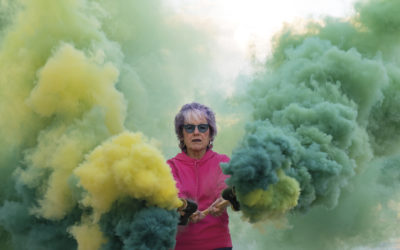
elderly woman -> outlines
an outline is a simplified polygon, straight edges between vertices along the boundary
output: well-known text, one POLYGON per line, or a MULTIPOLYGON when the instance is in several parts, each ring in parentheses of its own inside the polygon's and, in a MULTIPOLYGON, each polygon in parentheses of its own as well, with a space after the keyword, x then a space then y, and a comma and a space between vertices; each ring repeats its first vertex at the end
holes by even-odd
POLYGON ((212 144, 217 132, 215 117, 213 112, 210 108, 198 103, 191 103, 183 106, 175 118, 175 131, 179 141, 179 147, 183 151, 167 162, 170 166, 178 188, 180 198, 194 200, 198 205, 198 210, 190 218, 190 223, 186 226, 179 229, 176 239, 176 250, 197 250, 232 249, 232 245, 228 225, 228 215, 226 211, 226 205, 220 206, 222 200, 221 193, 226 186, 224 181, 228 176, 223 174, 219 165, 222 162, 228 162, 229 158, 225 155, 219 154, 212 150, 212 144), (205 210, 209 211, 209 214, 202 212, 205 210))

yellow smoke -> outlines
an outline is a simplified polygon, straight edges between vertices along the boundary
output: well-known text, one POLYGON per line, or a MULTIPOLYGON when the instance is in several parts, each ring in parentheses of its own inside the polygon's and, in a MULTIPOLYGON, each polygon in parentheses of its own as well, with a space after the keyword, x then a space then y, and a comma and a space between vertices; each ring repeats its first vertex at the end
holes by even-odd
POLYGON ((82 202, 85 206, 92 207, 94 211, 95 218, 108 211, 114 201, 124 197, 130 197, 141 200, 146 200, 149 205, 154 205, 168 209, 173 209, 178 207, 182 204, 177 195, 177 189, 170 170, 163 157, 159 151, 144 140, 143 136, 139 133, 124 132, 99 146, 87 157, 86 161, 77 168, 73 173, 80 178, 80 184, 87 192, 82 202))
POLYGON ((124 130, 125 110, 126 106, 122 94, 114 88, 118 77, 118 70, 109 63, 103 63, 101 56, 95 55, 89 56, 68 44, 62 44, 39 72, 37 84, 30 94, 26 104, 32 111, 49 122, 49 126, 39 133, 37 146, 26 154, 27 168, 18 170, 19 179, 28 186, 40 190, 41 197, 37 202, 37 206, 30 209, 33 214, 53 220, 63 219, 77 204, 73 192, 78 189, 69 182, 74 175, 79 178, 79 185, 85 192, 82 205, 93 208, 93 216, 70 228, 69 232, 74 236, 78 243, 79 249, 97 249, 106 241, 97 223, 101 215, 109 210, 115 201, 124 197, 130 197, 141 200, 146 200, 148 205, 154 205, 168 209, 174 209, 181 205, 170 169, 161 153, 144 139, 142 135, 126 132, 103 142, 108 136, 117 134, 124 130), (89 152, 102 142, 103 143, 90 153, 89 152), (42 184, 37 181, 47 179, 42 184), (84 156, 89 153, 85 161, 84 156))
POLYGON ((93 59, 68 44, 63 44, 48 61, 38 74, 38 82, 25 103, 37 114, 53 122, 49 128, 40 132, 38 139, 38 146, 27 157, 30 166, 20 173, 21 180, 29 186, 34 187, 47 171, 51 173, 46 184, 41 187, 43 197, 38 203, 38 207, 31 209, 34 213, 49 219, 61 219, 74 205, 68 182, 73 170, 83 161, 84 154, 94 147, 104 135, 91 134, 90 126, 96 127, 96 122, 104 124, 108 133, 114 134, 123 130, 123 123, 125 116, 125 108, 123 96, 114 88, 118 75, 118 70, 110 64, 102 64, 97 58, 93 59), (98 113, 103 113, 104 118, 92 117, 88 114, 95 108, 99 109, 98 113))
POLYGON ((7 145, 14 146, 35 144, 35 136, 45 125, 46 121, 37 116, 25 102, 36 82, 37 70, 43 66, 51 55, 53 50, 63 41, 73 42, 77 47, 86 48, 88 44, 104 39, 103 34, 99 29, 100 24, 87 10, 94 9, 88 1, 66 1, 22 0, 17 2, 23 6, 17 14, 1 39, 0 60, 0 113, 2 117, 0 121, 0 134, 7 145), (86 10, 86 14, 82 11, 86 10))
POLYGON ((70 138, 64 135, 66 127, 63 126, 42 135, 41 140, 37 148, 30 157, 31 163, 31 167, 24 171, 20 171, 20 180, 30 187, 37 185, 37 181, 43 178, 43 173, 47 170, 52 171, 50 176, 46 185, 41 188, 45 190, 42 199, 38 201, 39 206, 31 209, 34 213, 49 219, 61 219, 73 208, 74 204, 71 192, 68 186, 68 179, 71 174, 73 169, 79 164, 83 157, 84 149, 88 147, 87 143, 83 143, 77 138, 70 138), (56 145, 50 140, 59 140, 60 144, 56 145))
POLYGON ((56 115, 62 116, 64 118, 74 118, 79 117, 94 106, 100 106, 106 110, 106 125, 112 133, 122 132, 123 128, 123 123, 125 116, 125 108, 123 95, 114 88, 118 77, 118 70, 111 64, 98 65, 98 57, 91 58, 87 58, 83 52, 77 50, 68 44, 64 44, 46 64, 43 69, 39 72, 39 82, 33 90, 27 101, 28 105, 37 113, 45 117, 56 115))
POLYGON ((277 172, 279 180, 277 183, 268 186, 268 190, 257 189, 242 197, 239 196, 240 201, 245 205, 258 211, 266 211, 261 215, 257 215, 263 218, 251 218, 257 221, 264 219, 268 219, 279 218, 286 214, 286 212, 295 207, 297 203, 300 193, 300 188, 299 184, 295 179, 288 176, 280 169, 277 172))
POLYGON ((84 222, 82 224, 73 226, 68 229, 68 230, 74 237, 77 241, 78 245, 78 250, 93 250, 100 249, 101 245, 107 242, 102 233, 98 224, 92 223, 91 223, 89 219, 83 219, 84 222))

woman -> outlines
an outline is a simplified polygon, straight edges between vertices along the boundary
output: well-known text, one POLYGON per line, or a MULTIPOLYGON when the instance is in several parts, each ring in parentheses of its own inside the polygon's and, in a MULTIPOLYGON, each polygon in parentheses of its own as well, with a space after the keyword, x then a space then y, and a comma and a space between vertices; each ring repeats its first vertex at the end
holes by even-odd
POLYGON ((179 141, 179 146, 182 151, 173 158, 167 161, 170 166, 178 188, 180 198, 194 200, 198 205, 198 211, 193 214, 190 218, 190 223, 186 226, 179 228, 176 240, 176 246, 175 250, 199 250, 232 249, 232 245, 228 225, 228 215, 226 211, 226 205, 220 206, 222 189, 226 188, 225 180, 228 176, 223 174, 219 165, 222 162, 228 162, 229 158, 225 155, 219 154, 211 150, 213 141, 217 133, 215 118, 213 111, 209 108, 199 103, 191 103, 183 106, 175 118, 175 131, 179 141), (201 213, 208 208, 209 214, 201 213))

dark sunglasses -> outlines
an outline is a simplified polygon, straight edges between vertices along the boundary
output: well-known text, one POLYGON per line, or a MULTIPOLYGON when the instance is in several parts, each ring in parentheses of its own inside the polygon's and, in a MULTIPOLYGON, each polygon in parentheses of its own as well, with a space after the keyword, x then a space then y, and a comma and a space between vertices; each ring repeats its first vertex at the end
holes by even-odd
POLYGON ((183 125, 183 127, 187 133, 193 133, 193 131, 194 133, 196 126, 199 132, 203 133, 207 132, 208 128, 209 128, 209 124, 202 124, 196 125, 190 124, 187 124, 183 125))

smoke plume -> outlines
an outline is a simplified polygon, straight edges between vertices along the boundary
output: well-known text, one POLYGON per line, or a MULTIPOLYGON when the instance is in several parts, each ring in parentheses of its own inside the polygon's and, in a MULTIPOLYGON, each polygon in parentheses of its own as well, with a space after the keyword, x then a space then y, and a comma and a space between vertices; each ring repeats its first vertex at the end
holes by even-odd
POLYGON ((399 108, 400 67, 398 59, 400 38, 398 13, 400 9, 400 2, 391 0, 379 1, 361 1, 355 5, 356 15, 348 20, 327 18, 322 22, 310 21, 302 31, 294 25, 285 27, 275 38, 273 52, 262 70, 255 75, 248 91, 248 99, 254 108, 252 121, 246 126, 246 133, 239 146, 233 152, 231 162, 222 166, 225 174, 232 175, 226 182, 235 187, 243 209, 243 216, 252 222, 288 217, 287 229, 268 232, 269 237, 261 236, 257 244, 263 242, 273 249, 340 249, 371 244, 378 244, 398 236, 398 192, 392 188, 398 185, 398 168, 395 163, 399 153, 399 108))

